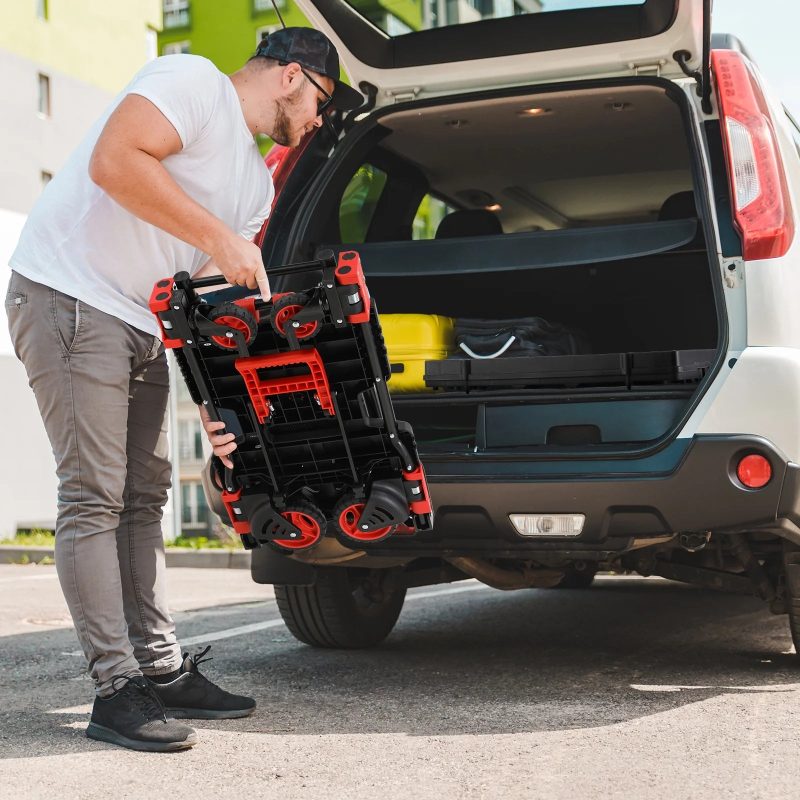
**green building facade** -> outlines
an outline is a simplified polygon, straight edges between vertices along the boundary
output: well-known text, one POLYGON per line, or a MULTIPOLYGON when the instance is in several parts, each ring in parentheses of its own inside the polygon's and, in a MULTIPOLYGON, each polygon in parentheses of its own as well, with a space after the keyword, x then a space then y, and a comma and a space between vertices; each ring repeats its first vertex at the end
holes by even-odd
MULTIPOLYGON (((262 36, 281 26, 271 0, 163 0, 163 28, 158 37, 159 55, 181 52, 193 53, 207 57, 214 62, 221 71, 228 73, 235 71, 253 54, 262 36)), ((353 0, 354 7, 382 29, 394 34, 420 29, 423 24, 423 0, 353 0)), ((308 20, 291 0, 275 0, 287 27, 309 25, 308 20)))
MULTIPOLYGON (((207 57, 223 72, 230 73, 240 68, 255 51, 257 44, 262 36, 281 26, 271 0, 175 0, 163 0, 163 28, 159 36, 159 55, 181 52, 193 53, 207 57)), ((287 26, 308 25, 307 20, 293 3, 283 0, 275 0, 287 26)))

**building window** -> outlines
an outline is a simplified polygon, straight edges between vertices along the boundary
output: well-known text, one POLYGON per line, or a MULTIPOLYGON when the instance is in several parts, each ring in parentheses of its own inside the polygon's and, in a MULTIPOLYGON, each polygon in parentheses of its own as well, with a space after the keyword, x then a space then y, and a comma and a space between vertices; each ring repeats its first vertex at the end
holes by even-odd
POLYGON ((184 40, 184 41, 168 43, 163 45, 162 50, 162 55, 185 54, 190 52, 190 40, 184 40))
POLYGON ((163 0, 163 30, 178 28, 190 26, 190 21, 189 0, 163 0))
POLYGON ((48 0, 36 0, 36 16, 40 19, 46 21, 49 17, 48 0))
POLYGON ((154 29, 148 26, 145 32, 145 56, 147 62, 157 58, 158 52, 157 31, 154 29))
MULTIPOLYGON (((253 0, 253 11, 257 13, 261 13, 270 11, 274 11, 272 0, 253 0)), ((279 9, 283 9, 286 4, 285 0, 275 0, 275 4, 279 9)))
POLYGON ((282 27, 279 23, 275 25, 264 26, 257 28, 256 33, 256 47, 258 47, 262 40, 270 34, 282 27))
POLYGON ((182 528, 198 528, 208 526, 209 512, 202 486, 199 482, 193 481, 181 482, 181 520, 182 528))
POLYGON ((412 28, 410 27, 400 19, 387 11, 385 22, 385 31, 390 36, 397 36, 412 32, 412 28))
POLYGON ((46 187, 48 183, 52 180, 53 174, 48 171, 42 170, 40 174, 42 188, 46 187))
POLYGON ((199 419, 185 419, 179 421, 178 436, 179 458, 182 460, 190 460, 199 461, 203 459, 202 441, 203 435, 202 425, 199 419))
POLYGON ((39 72, 38 77, 38 108, 39 114, 46 117, 50 117, 51 111, 50 82, 49 77, 39 72))

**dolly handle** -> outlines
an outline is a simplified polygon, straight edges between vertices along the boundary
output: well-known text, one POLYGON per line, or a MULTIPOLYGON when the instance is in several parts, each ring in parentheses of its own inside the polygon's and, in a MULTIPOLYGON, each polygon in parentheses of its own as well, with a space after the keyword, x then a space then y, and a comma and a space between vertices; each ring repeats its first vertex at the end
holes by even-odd
MULTIPOLYGON (((268 278, 298 273, 308 271, 314 269, 322 269, 328 267, 332 268, 336 266, 332 251, 325 251, 321 258, 315 260, 290 264, 266 268, 268 278)), ((190 280, 190 286, 197 288, 229 284, 225 277, 220 275, 190 280)))

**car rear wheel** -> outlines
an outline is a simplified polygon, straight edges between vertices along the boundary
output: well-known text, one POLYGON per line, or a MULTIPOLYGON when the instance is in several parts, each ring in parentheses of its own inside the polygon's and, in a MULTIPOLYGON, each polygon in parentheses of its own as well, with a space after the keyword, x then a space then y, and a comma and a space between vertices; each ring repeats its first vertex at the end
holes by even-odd
POLYGON ((315 647, 351 649, 372 647, 383 641, 393 629, 403 606, 406 590, 393 570, 388 570, 326 567, 317 569, 316 582, 311 586, 275 585, 275 594, 280 614, 292 634, 300 641, 315 647))
POLYGON ((800 549, 788 542, 784 542, 785 594, 785 603, 789 618, 790 630, 796 653, 800 656, 800 549))

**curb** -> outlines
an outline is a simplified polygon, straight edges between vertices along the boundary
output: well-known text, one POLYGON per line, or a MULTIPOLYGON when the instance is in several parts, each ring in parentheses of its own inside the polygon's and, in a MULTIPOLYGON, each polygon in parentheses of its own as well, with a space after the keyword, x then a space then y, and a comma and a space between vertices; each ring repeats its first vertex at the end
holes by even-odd
MULTIPOLYGON (((166 564, 168 568, 178 567, 201 568, 219 568, 250 569, 250 553, 246 551, 240 551, 212 549, 193 550, 184 548, 166 548, 166 564)), ((29 563, 39 563, 45 559, 54 560, 54 550, 50 547, 36 547, 32 546, 20 547, 9 545, 0 545, 0 564, 29 563)))

